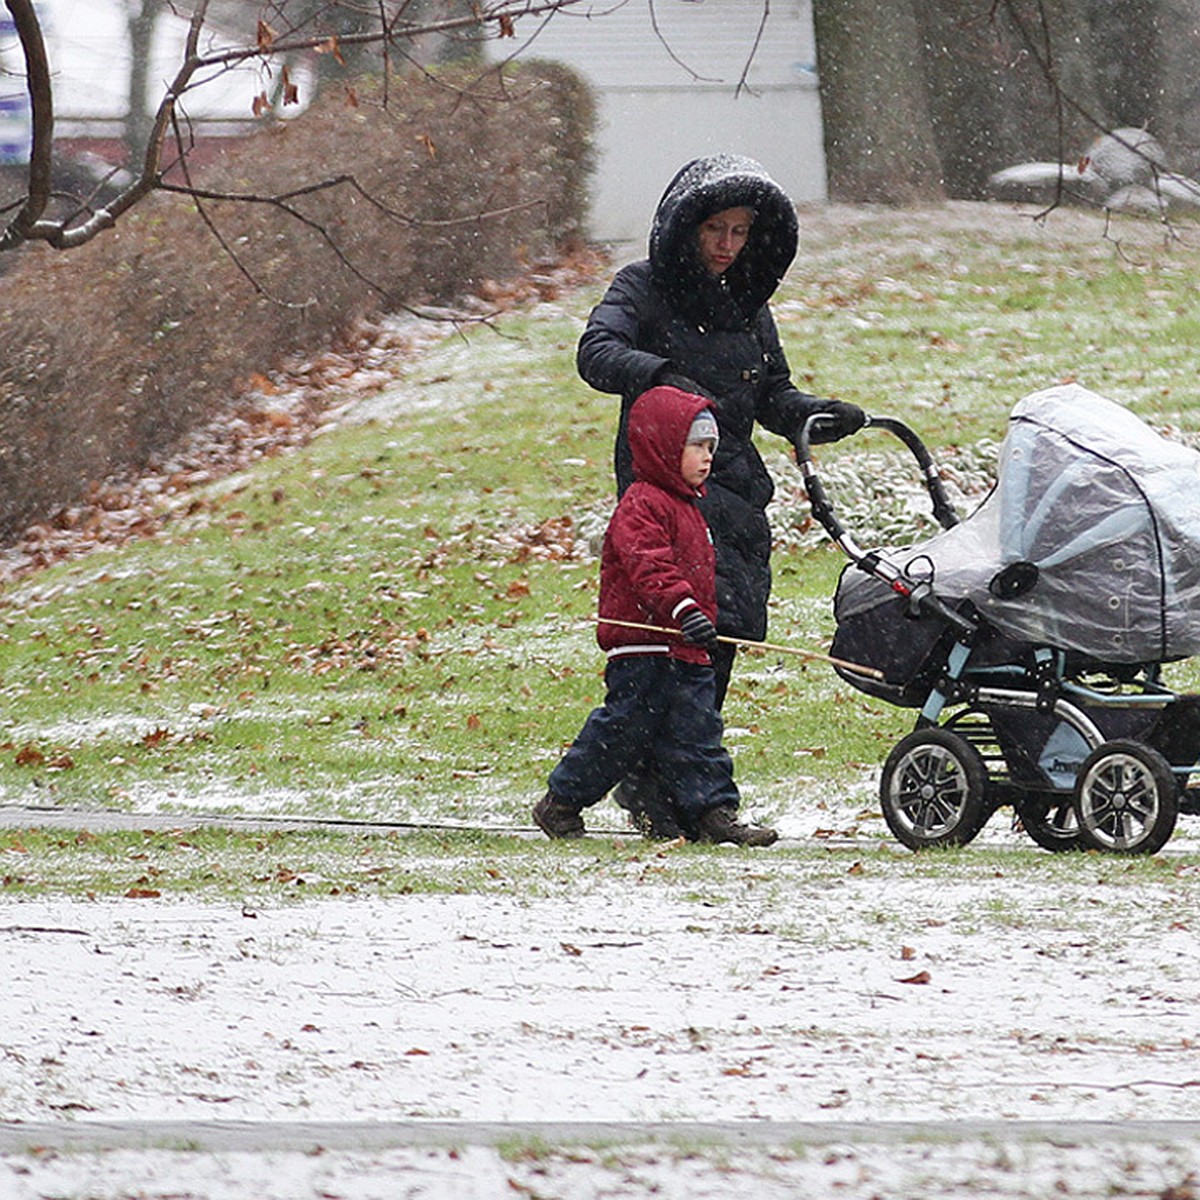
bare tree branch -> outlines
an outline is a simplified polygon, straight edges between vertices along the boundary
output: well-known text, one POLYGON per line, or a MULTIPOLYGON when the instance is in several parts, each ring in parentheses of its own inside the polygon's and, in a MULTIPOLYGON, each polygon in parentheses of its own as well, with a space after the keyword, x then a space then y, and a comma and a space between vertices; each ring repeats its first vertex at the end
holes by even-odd
POLYGON ((0 234, 0 252, 37 240, 62 251, 78 247, 115 225, 118 219, 153 191, 164 188, 163 147, 170 131, 174 128, 179 157, 172 166, 183 165, 189 151, 179 133, 180 103, 187 92, 201 89, 218 76, 249 62, 267 63, 301 51, 337 52, 340 44, 379 48, 387 62, 394 47, 428 35, 494 27, 493 37, 510 33, 516 20, 527 17, 547 17, 584 0, 493 0, 473 5, 470 14, 423 21, 407 19, 408 0, 389 13, 386 0, 369 0, 375 27, 367 31, 339 36, 331 33, 279 37, 261 20, 256 43, 201 53, 201 38, 210 8, 209 0, 197 0, 190 18, 183 57, 154 114, 140 169, 135 179, 108 202, 78 222, 79 210, 64 219, 45 216, 51 196, 54 122, 53 82, 40 23, 32 0, 5 0, 17 31, 25 61, 33 124, 27 195, 0 234))
MULTIPOLYGON (((299 303, 284 301, 270 294, 241 261, 235 250, 221 233, 204 206, 205 201, 261 205, 276 208, 317 234, 349 273, 387 301, 390 307, 422 318, 449 319, 461 324, 466 319, 459 315, 447 318, 444 313, 411 306, 355 263, 326 225, 313 219, 295 204, 296 200, 344 187, 348 188, 387 218, 410 227, 433 229, 445 229, 477 224, 482 220, 496 219, 538 206, 542 201, 533 200, 456 218, 429 220, 415 218, 399 212, 378 200, 351 174, 343 174, 272 195, 221 191, 196 187, 188 180, 184 186, 163 182, 160 190, 186 195, 194 200, 204 223, 239 270, 260 295, 285 308, 304 309, 316 301, 312 299, 299 303)), ((493 314, 470 317, 473 322, 488 322, 493 314)))
POLYGON ((0 237, 0 251, 10 249, 35 236, 34 232, 50 198, 53 126, 53 95, 49 63, 39 20, 30 0, 5 0, 17 31, 25 61, 32 116, 32 135, 28 182, 28 193, 13 219, 0 237))
MULTIPOLYGON (((649 10, 653 32, 673 61, 684 70, 695 80, 701 82, 721 82, 721 80, 700 75, 678 56, 662 32, 658 23, 657 13, 654 0, 648 0, 649 10)), ((763 0, 764 4, 769 0, 763 0)))
MULTIPOLYGON (((238 270, 254 289, 258 293, 281 307, 303 310, 316 302, 313 298, 301 303, 289 302, 270 294, 244 264, 234 248, 222 234, 207 212, 199 192, 192 184, 189 165, 186 154, 181 153, 180 168, 187 186, 181 189, 193 199, 198 214, 206 227, 238 270)), ((183 134, 175 122, 174 133, 177 144, 182 146, 183 134)))
POLYGON ((749 90, 748 79, 751 68, 759 50, 770 11, 770 0, 762 0, 761 16, 758 28, 750 51, 735 90, 735 97, 739 97, 743 90, 749 90))

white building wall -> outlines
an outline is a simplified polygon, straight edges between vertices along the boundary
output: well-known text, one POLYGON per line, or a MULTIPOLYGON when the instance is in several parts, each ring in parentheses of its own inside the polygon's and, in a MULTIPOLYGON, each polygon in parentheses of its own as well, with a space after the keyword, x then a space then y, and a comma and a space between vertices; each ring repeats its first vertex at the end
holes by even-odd
MULTIPOLYGON (((122 135, 127 111, 132 57, 126 7, 120 0, 35 0, 54 83, 55 136, 108 138, 122 135)), ((193 82, 196 86, 180 101, 180 112, 212 132, 228 124, 233 132, 246 132, 263 123, 254 117, 253 101, 262 91, 273 97, 280 89, 278 66, 251 62, 231 69, 211 69, 193 82)), ((0 6, 0 159, 27 162, 30 132, 29 105, 22 53, 13 22, 6 9, 0 6)), ((153 114, 185 59, 190 19, 166 8, 156 27, 147 84, 145 111, 153 114)), ((199 48, 202 55, 223 46, 253 44, 254 26, 249 9, 244 28, 232 32, 206 26, 199 48)), ((310 99, 316 83, 304 61, 292 64, 293 79, 300 85, 301 104, 279 108, 275 115, 286 119, 300 114, 310 99)))
MULTIPOLYGON (((644 242, 657 200, 679 167, 694 157, 721 152, 739 153, 758 160, 797 202, 820 201, 826 197, 825 163, 810 0, 690 0, 640 0, 629 0, 623 5, 580 6, 557 13, 521 52, 521 56, 561 60, 579 71, 593 87, 598 101, 597 171, 593 181, 590 233, 603 242, 644 242)), ((518 39, 532 31, 518 25, 518 39)))

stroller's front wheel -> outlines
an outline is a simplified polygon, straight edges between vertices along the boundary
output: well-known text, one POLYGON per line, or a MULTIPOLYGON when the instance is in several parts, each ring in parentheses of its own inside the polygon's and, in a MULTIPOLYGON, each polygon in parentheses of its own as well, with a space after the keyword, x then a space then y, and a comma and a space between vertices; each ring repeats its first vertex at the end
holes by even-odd
POLYGON ((986 795, 987 773, 981 756, 973 745, 944 728, 931 727, 915 730, 899 742, 885 761, 879 786, 883 814, 892 833, 903 845, 915 850, 940 846, 961 846, 974 839, 991 814, 986 795))
POLYGON ((1088 848, 1126 854, 1154 854, 1165 845, 1174 830, 1178 814, 1179 787, 1170 765, 1160 752, 1148 745, 1136 741, 1116 740, 1097 746, 1082 763, 1076 780, 1074 800, 1080 840, 1088 848))

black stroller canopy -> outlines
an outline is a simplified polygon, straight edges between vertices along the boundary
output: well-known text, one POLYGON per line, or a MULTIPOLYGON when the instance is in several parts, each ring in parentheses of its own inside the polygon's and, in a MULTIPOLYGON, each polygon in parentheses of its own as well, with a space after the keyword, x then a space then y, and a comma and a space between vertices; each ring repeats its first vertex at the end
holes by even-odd
MULTIPOLYGON (((1127 409, 1073 383, 1030 394, 1015 406, 1001 451, 997 485, 971 518, 919 545, 883 553, 914 578, 930 579, 938 595, 949 603, 970 600, 989 623, 1012 638, 1074 652, 1112 664, 1160 662, 1200 654, 1200 452, 1162 438, 1127 409)), ((839 620, 867 612, 895 598, 888 587, 872 576, 848 569, 840 583, 835 604, 839 620)))

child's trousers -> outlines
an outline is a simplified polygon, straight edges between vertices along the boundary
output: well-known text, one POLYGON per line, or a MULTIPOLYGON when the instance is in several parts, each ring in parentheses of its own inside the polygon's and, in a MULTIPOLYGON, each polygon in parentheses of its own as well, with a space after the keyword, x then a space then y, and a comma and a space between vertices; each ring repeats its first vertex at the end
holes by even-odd
POLYGON ((668 790, 684 817, 693 818, 718 805, 737 807, 741 798, 733 778, 732 760, 722 745, 723 722, 715 706, 715 675, 711 666, 678 661, 664 654, 621 655, 610 660, 605 673, 607 692, 603 706, 592 711, 578 737, 549 777, 549 790, 557 799, 582 808, 599 802, 639 761, 651 752, 668 790))

